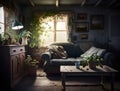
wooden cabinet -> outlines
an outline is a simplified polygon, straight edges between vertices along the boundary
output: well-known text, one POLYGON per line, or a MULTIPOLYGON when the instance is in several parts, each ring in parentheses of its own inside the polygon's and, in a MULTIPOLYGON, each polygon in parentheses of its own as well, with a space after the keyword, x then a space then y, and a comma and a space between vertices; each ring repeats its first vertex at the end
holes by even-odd
POLYGON ((2 71, 1 69, 2 78, 1 78, 4 83, 5 83, 4 85, 9 88, 14 87, 14 85, 18 83, 25 74, 25 46, 11 45, 7 46, 0 46, 0 60, 1 62, 0 63, 1 67, 2 71))

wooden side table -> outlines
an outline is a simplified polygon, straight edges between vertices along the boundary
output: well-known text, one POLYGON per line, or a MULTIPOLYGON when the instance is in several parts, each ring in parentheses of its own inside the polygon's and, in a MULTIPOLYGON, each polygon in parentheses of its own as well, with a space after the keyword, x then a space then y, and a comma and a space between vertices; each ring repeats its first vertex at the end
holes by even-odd
POLYGON ((65 77, 70 76, 102 76, 100 77, 106 76, 110 76, 111 78, 111 91, 114 91, 114 76, 117 71, 118 73, 118 71, 108 66, 104 65, 103 64, 103 68, 99 66, 95 67, 97 68, 93 70, 94 69, 89 69, 88 66, 84 67, 84 69, 81 65, 80 68, 76 68, 75 66, 62 66, 61 65, 60 70, 62 77, 62 83, 63 89, 61 90, 65 91, 66 84, 65 83, 67 78, 65 77))

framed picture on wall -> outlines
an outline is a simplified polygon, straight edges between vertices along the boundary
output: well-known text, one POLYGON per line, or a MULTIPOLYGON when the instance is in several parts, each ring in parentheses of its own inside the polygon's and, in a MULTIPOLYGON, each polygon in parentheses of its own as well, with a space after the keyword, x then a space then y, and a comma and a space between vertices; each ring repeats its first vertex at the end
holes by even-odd
POLYGON ((88 32, 88 22, 80 22, 76 24, 76 27, 75 32, 88 32))
POLYGON ((88 39, 88 34, 80 34, 80 38, 81 40, 86 39, 88 39))
POLYGON ((78 13, 77 16, 77 20, 87 20, 87 14, 85 13, 78 13))
POLYGON ((104 15, 91 15, 90 20, 90 29, 95 30, 104 29, 104 15))

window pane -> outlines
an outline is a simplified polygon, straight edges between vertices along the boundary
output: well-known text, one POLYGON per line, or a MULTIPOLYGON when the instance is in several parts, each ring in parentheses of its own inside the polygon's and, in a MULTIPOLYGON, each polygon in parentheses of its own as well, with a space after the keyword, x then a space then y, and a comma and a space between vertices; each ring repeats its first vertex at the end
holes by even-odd
POLYGON ((56 26, 56 30, 66 30, 66 26, 65 22, 64 22, 60 21, 62 22, 57 22, 56 26))
POLYGON ((51 17, 47 17, 49 18, 44 19, 42 25, 44 28, 45 26, 45 30, 53 30, 54 28, 54 20, 53 19, 55 18, 51 17))
POLYGON ((56 31, 56 42, 67 42, 67 32, 65 31, 66 32, 61 31, 63 32, 58 31, 57 33, 56 31))
POLYGON ((0 33, 4 32, 4 11, 3 7, 0 7, 0 33))
POLYGON ((53 30, 54 28, 54 23, 52 22, 46 22, 48 23, 43 23, 42 25, 45 29, 46 30, 53 30))
POLYGON ((53 17, 50 17, 44 20, 42 25, 46 27, 45 29, 47 32, 47 36, 43 36, 42 38, 44 41, 43 46, 48 46, 52 43, 57 42, 67 42, 68 37, 67 32, 68 31, 67 28, 68 27, 67 24, 68 24, 67 21, 67 15, 64 16, 64 15, 61 17, 56 17, 56 15, 53 19, 53 17), (63 31, 60 31, 61 30, 63 31))
POLYGON ((42 41, 44 41, 43 46, 47 46, 54 42, 54 32, 47 32, 47 35, 45 36, 40 37, 44 40, 42 41))

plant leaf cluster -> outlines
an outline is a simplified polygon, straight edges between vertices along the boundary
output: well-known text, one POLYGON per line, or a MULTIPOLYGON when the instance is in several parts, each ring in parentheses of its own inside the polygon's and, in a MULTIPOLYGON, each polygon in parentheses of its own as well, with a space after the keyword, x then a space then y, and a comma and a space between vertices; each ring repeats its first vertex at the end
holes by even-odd
MULTIPOLYGON (((44 35, 45 37, 47 35, 47 31, 46 31, 44 26, 42 26, 43 22, 43 20, 47 18, 47 17, 51 17, 59 15, 60 14, 56 11, 57 12, 53 11, 45 11, 47 12, 42 12, 35 14, 32 16, 32 21, 31 19, 29 30, 32 34, 32 37, 31 35, 29 42, 28 40, 29 46, 29 47, 34 48, 39 48, 44 42, 44 40, 40 37, 44 35)), ((45 25, 49 27, 48 23, 45 23, 47 24, 45 25)))
POLYGON ((97 66, 98 65, 102 67, 102 65, 101 61, 103 61, 103 58, 102 58, 95 53, 90 56, 81 56, 83 60, 81 63, 81 64, 84 68, 87 64, 88 65, 89 62, 95 62, 97 66))
POLYGON ((0 34, 0 40, 2 43, 2 45, 5 45, 8 44, 4 42, 9 41, 10 41, 10 44, 16 44, 19 40, 19 38, 15 31, 14 31, 11 29, 8 30, 4 33, 0 34))
POLYGON ((27 55, 26 60, 25 58, 25 63, 29 66, 35 66, 36 67, 39 62, 40 61, 36 61, 38 60, 32 58, 31 55, 27 55))

